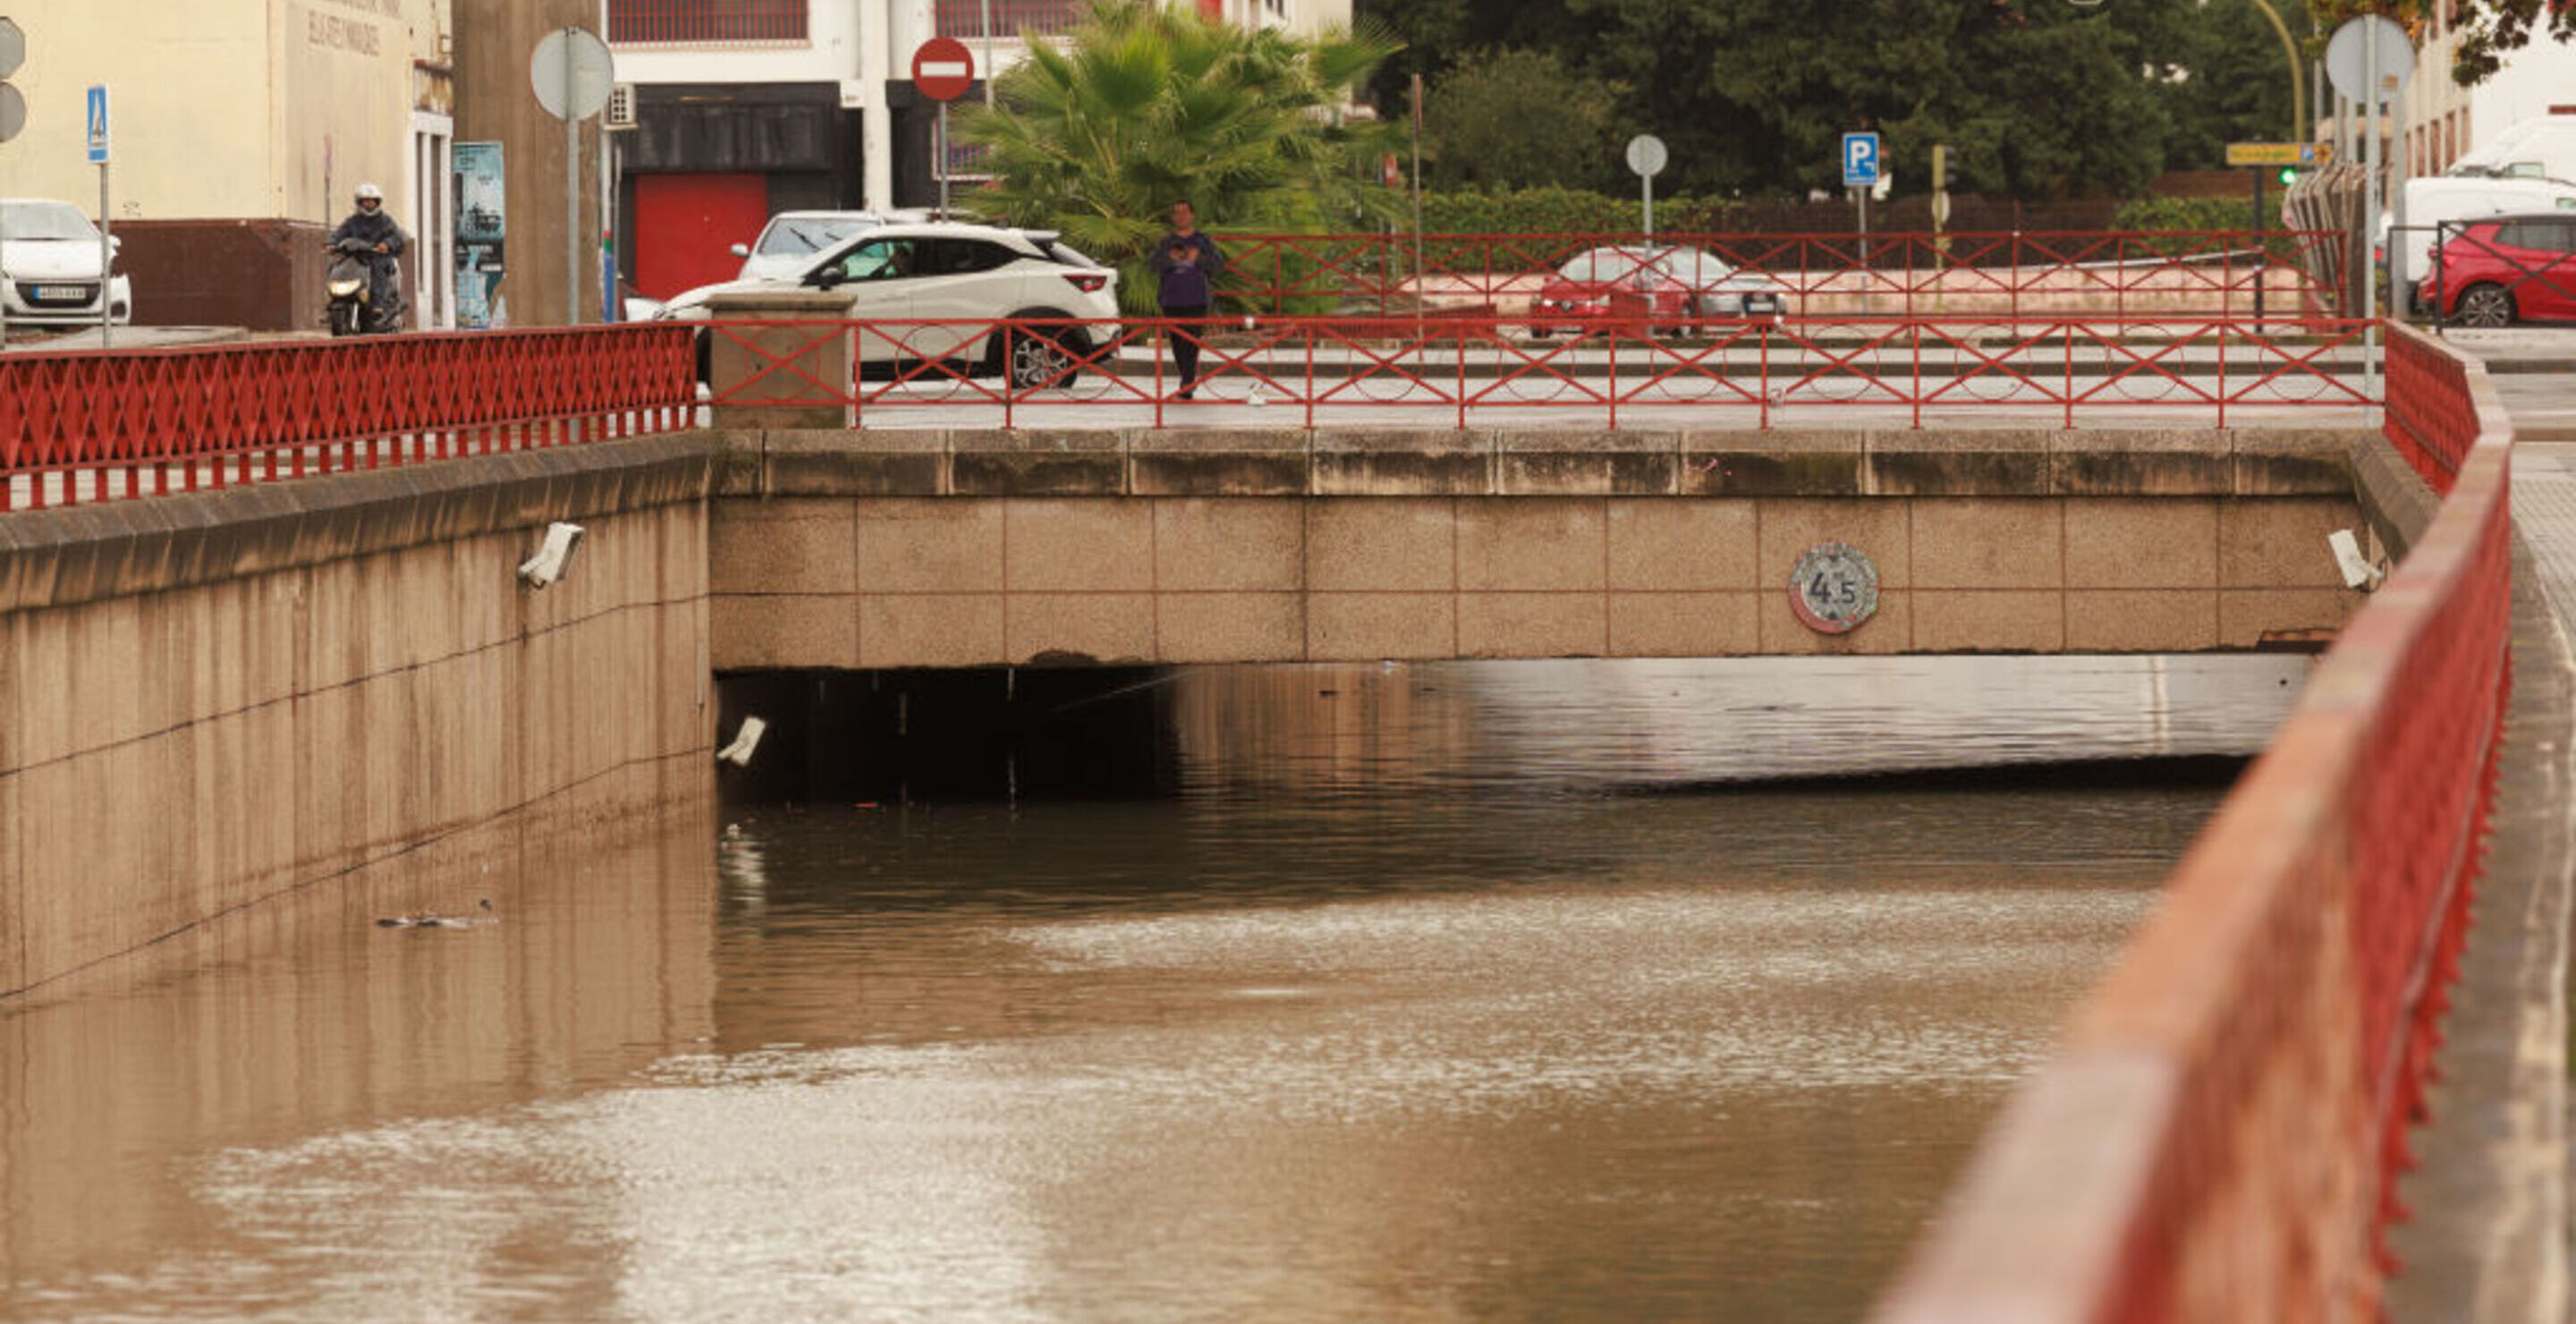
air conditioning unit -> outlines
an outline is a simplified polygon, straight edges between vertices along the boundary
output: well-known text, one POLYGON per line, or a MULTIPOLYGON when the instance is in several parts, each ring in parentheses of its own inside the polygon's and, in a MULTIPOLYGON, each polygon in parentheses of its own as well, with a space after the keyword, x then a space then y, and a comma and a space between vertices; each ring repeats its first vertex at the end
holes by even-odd
POLYGON ((612 86, 608 101, 604 109, 603 126, 611 130, 629 130, 637 126, 635 86, 630 83, 617 83, 612 86))

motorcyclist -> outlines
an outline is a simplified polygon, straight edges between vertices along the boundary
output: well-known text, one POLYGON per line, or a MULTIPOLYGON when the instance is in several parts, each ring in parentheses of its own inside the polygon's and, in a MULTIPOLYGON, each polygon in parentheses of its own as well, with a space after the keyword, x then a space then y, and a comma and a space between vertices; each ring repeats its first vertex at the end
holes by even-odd
POLYGON ((337 251, 343 240, 354 239, 362 245, 369 270, 369 301, 374 329, 390 329, 402 310, 398 259, 408 246, 408 237, 383 208, 383 193, 375 183, 360 183, 355 190, 355 212, 332 231, 328 242, 337 251))

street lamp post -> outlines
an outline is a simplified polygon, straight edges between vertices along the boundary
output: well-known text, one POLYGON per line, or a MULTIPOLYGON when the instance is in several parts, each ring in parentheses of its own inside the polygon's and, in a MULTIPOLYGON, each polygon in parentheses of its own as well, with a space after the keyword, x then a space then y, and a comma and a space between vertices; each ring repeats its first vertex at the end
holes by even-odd
POLYGON ((2302 61, 2297 44, 2284 21, 2269 0, 2250 0, 2265 15, 2280 38, 2289 66, 2292 84, 2293 142, 2307 141, 2308 131, 2305 118, 2306 101, 2302 61))
MULTIPOLYGON (((2302 63, 2296 42, 2282 18, 2269 0, 2250 0, 2269 21, 2281 40, 2290 69, 2292 96, 2293 141, 2305 141, 2307 137, 2305 82, 2302 63)), ((2106 0, 2067 0, 2078 8, 2096 8, 2106 0)))

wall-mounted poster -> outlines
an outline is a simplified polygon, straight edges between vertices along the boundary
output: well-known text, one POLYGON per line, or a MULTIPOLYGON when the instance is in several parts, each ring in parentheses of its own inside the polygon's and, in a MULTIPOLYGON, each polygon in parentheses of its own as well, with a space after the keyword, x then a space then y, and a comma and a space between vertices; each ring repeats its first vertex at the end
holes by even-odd
POLYGON ((497 142, 458 142, 453 147, 457 321, 460 328, 480 329, 507 324, 506 310, 497 288, 503 274, 506 222, 502 144, 497 142))

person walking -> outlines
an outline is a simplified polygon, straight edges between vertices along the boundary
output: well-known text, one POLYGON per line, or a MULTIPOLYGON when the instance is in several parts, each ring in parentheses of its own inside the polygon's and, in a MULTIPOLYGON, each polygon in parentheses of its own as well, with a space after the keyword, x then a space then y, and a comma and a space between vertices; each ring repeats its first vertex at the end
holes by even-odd
POLYGON ((1198 373, 1198 360, 1215 285, 1225 268, 1225 257, 1214 240, 1196 229, 1193 204, 1184 198, 1171 207, 1171 229, 1160 238, 1149 259, 1149 267, 1158 277, 1157 299, 1162 316, 1167 319, 1179 384, 1177 399, 1192 400, 1198 373))

